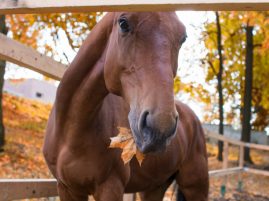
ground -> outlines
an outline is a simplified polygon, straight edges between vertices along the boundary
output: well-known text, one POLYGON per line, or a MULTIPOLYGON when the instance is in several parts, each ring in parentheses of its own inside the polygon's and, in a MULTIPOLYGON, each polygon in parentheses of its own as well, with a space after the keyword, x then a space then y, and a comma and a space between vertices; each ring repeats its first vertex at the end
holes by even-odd
MULTIPOLYGON (((269 201, 269 177, 268 177, 246 173, 241 174, 236 174, 225 177, 216 177, 210 179, 210 200, 215 201, 269 201), (225 199, 221 198, 220 188, 224 183, 226 187, 225 199), (237 190, 240 185, 240 180, 242 182, 242 191, 237 190)), ((246 164, 247 166, 260 169, 267 169, 269 166, 269 153, 264 151, 259 151, 251 150, 251 156, 255 164, 255 165, 246 164)), ((207 144, 209 165, 209 170, 221 169, 222 163, 216 160, 217 152, 217 147, 211 144, 207 144)), ((238 157, 239 147, 229 147, 229 167, 234 167, 238 166, 238 157)))
MULTIPOLYGON (((42 148, 44 136, 44 131, 51 106, 40 103, 36 101, 32 101, 4 94, 3 100, 4 120, 6 131, 6 141, 5 152, 0 154, 0 178, 52 178, 42 156, 42 148)), ((210 178, 210 201, 269 201, 269 178, 264 177, 251 174, 244 174, 238 175, 233 175, 226 177, 210 178), (222 184, 226 184, 226 193, 223 199, 221 195, 220 190, 222 184), (241 192, 237 190, 239 180, 242 180, 242 190, 241 192)), ((261 151, 253 151, 251 152, 256 168, 269 169, 269 154, 261 151)), ((217 149, 215 145, 211 143, 207 144, 209 160, 209 166, 210 170, 222 168, 222 164, 216 160, 217 149)), ((237 165, 238 148, 233 147, 230 149, 229 162, 229 168, 237 165)), ((172 196, 174 199, 176 195, 169 191, 165 200, 170 201, 172 196)))

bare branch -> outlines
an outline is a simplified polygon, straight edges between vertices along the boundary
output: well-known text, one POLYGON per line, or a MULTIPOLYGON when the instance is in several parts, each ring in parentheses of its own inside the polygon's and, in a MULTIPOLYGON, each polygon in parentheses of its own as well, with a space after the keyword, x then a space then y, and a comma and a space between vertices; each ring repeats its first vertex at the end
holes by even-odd
POLYGON ((210 60, 207 60, 207 61, 209 65, 212 69, 215 75, 218 76, 218 74, 213 64, 210 60))

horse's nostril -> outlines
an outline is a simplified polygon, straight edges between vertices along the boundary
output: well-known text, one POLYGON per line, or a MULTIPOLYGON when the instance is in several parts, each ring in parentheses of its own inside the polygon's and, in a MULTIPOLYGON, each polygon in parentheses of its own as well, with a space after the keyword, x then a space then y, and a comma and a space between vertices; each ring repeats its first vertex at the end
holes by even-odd
POLYGON ((147 118, 149 114, 148 110, 147 112, 146 110, 141 116, 139 126, 139 130, 142 131, 143 129, 147 127, 147 118))

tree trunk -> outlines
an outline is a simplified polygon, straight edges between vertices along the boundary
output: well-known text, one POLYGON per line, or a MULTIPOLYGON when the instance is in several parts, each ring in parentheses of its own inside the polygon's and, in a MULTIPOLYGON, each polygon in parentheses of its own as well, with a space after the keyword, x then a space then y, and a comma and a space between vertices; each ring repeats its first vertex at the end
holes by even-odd
MULTIPOLYGON (((247 42, 246 51, 246 59, 245 80, 244 100, 243 109, 243 116, 242 129, 241 140, 245 142, 250 142, 251 138, 251 122, 250 124, 251 118, 251 111, 252 91, 252 87, 253 67, 253 27, 251 26, 247 26, 246 31, 247 42)), ((252 163, 251 157, 250 156, 250 152, 249 148, 245 148, 244 152, 244 160, 248 162, 252 163)))
MULTIPOLYGON (((223 66, 222 48, 221 39, 222 41, 221 27, 219 17, 219 13, 217 12, 215 12, 216 17, 217 33, 218 54, 219 56, 219 70, 217 76, 218 86, 217 86, 219 98, 219 134, 223 135, 224 131, 224 127, 223 123, 224 119, 223 102, 223 89, 222 84, 223 66)), ((222 141, 218 141, 218 155, 217 157, 219 161, 222 161, 223 159, 222 155, 223 153, 223 143, 222 141)))
MULTIPOLYGON (((0 61, 0 151, 1 153, 4 149, 5 139, 5 131, 3 123, 2 105, 2 92, 4 81, 4 77, 6 62, 1 60, 0 61)), ((7 34, 7 30, 5 22, 5 17, 4 15, 0 15, 0 33, 7 34)))

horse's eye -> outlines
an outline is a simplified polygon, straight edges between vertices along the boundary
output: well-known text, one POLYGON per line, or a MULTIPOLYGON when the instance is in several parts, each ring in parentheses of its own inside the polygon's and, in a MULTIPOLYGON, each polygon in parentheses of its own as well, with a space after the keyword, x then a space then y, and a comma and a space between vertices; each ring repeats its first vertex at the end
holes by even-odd
POLYGON ((187 35, 185 35, 180 41, 181 46, 186 40, 187 38, 187 35))
POLYGON ((120 18, 118 22, 122 32, 125 33, 129 32, 130 30, 130 28, 128 22, 126 18, 120 18))

